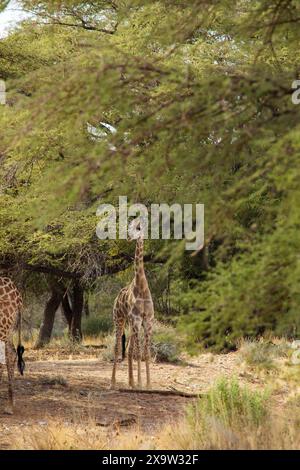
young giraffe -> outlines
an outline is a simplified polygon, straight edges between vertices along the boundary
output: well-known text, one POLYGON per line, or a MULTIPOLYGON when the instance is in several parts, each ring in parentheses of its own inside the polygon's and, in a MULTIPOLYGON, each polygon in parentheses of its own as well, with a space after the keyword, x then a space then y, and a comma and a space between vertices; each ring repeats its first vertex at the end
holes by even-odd
POLYGON ((128 364, 129 386, 135 388, 133 373, 133 359, 134 347, 137 355, 138 375, 138 387, 142 388, 141 369, 141 349, 140 334, 143 327, 144 333, 144 353, 146 366, 147 388, 151 388, 150 373, 150 351, 154 313, 153 303, 151 294, 144 269, 144 261, 143 257, 144 245, 143 232, 141 228, 136 242, 135 259, 135 273, 134 278, 131 283, 120 291, 114 303, 113 312, 113 318, 116 336, 115 341, 114 363, 113 368, 111 384, 111 388, 114 388, 116 384, 116 371, 118 359, 121 351, 122 338, 123 340, 122 356, 124 359, 125 351, 125 338, 124 331, 127 321, 130 328, 130 337, 128 353, 128 364))
MULTIPOLYGON (((8 378, 8 392, 9 402, 8 406, 5 410, 6 413, 13 414, 14 400, 14 369, 17 356, 18 358, 18 368, 22 376, 23 374, 25 364, 22 357, 24 350, 23 346, 21 344, 21 320, 22 300, 21 295, 11 279, 4 277, 0 277, 0 340, 4 346, 8 378), (13 343, 13 331, 17 323, 19 336, 17 351, 15 349, 13 343)), ((0 363, 0 381, 1 381, 4 365, 0 363)))

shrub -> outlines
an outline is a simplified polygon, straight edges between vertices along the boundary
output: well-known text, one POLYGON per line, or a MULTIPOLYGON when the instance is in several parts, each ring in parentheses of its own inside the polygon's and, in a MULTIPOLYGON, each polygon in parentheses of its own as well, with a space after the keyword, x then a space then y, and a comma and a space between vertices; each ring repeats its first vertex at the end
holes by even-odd
POLYGON ((272 369, 276 367, 275 366, 274 359, 282 357, 287 357, 289 352, 289 348, 287 343, 281 342, 275 345, 273 342, 261 340, 259 341, 254 341, 244 340, 241 344, 240 351, 240 355, 243 360, 250 366, 258 368, 272 369))
POLYGON ((236 380, 220 379, 206 395, 198 399, 197 403, 189 408, 185 421, 176 427, 172 426, 172 443, 170 439, 170 429, 165 431, 165 435, 160 436, 165 448, 184 449, 237 449, 262 448, 269 445, 270 427, 270 416, 267 404, 269 395, 265 392, 254 391, 245 386, 241 387, 236 380))
POLYGON ((251 249, 232 259, 230 263, 221 262, 207 274, 206 280, 200 283, 194 280, 189 282, 189 286, 179 295, 180 309, 188 314, 180 316, 179 325, 187 334, 191 350, 199 350, 200 347, 209 348, 216 352, 235 350, 241 337, 256 339, 270 331, 275 335, 296 338, 300 333, 299 299, 300 262, 294 254, 299 251, 300 244, 295 231, 279 228, 274 233, 266 235, 262 242, 251 245, 251 249))
POLYGON ((272 414, 267 405, 268 394, 255 392, 244 387, 240 388, 235 381, 223 381, 215 386, 206 397, 199 399, 199 403, 190 409, 187 417, 176 424, 168 424, 159 434, 157 447, 161 449, 206 450, 269 449, 298 449, 300 444, 299 437, 299 402, 296 401, 290 404, 290 408, 283 416, 276 413, 272 414))
POLYGON ((265 392, 254 391, 245 386, 241 387, 236 379, 227 379, 221 378, 207 395, 200 399, 197 405, 193 410, 191 416, 193 420, 201 418, 205 421, 212 418, 216 419, 224 426, 235 428, 241 428, 254 426, 258 426, 263 423, 268 414, 267 401, 269 394, 265 392))
POLYGON ((183 341, 182 338, 174 328, 172 327, 156 321, 154 324, 153 336, 152 347, 152 355, 157 362, 163 362, 176 363, 180 361, 180 353, 182 349, 182 345, 183 341))

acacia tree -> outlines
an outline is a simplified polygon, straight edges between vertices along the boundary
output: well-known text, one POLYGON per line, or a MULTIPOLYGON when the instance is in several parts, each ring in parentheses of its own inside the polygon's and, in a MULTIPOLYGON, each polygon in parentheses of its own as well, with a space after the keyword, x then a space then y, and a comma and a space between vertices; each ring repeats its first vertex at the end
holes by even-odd
POLYGON ((0 74, 8 83, 8 106, 0 108, 0 154, 1 202, 0 253, 2 261, 74 276, 78 282, 91 284, 95 278, 126 268, 134 251, 123 241, 98 241, 95 235, 96 211, 99 201, 117 204, 119 195, 128 195, 130 202, 206 203, 206 252, 194 253, 193 259, 184 253, 184 244, 152 242, 147 245, 148 253, 166 257, 173 268, 173 295, 182 316, 181 322, 191 341, 220 349, 233 348, 238 336, 262 334, 266 329, 289 334, 300 328, 297 313, 299 298, 299 265, 294 253, 299 247, 297 229, 299 216, 296 210, 299 142, 298 121, 300 108, 291 102, 291 85, 298 73, 299 3, 292 0, 215 2, 210 0, 168 1, 97 1, 90 3, 75 1, 44 2, 28 0, 21 3, 34 14, 22 27, 0 43, 0 74), (118 130, 103 136, 102 122, 118 130))

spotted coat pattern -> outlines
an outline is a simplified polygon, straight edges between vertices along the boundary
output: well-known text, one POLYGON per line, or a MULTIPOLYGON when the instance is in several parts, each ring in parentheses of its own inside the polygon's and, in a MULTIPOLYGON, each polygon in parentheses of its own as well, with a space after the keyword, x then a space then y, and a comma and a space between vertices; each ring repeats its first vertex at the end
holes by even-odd
POLYGON ((141 342, 140 338, 142 329, 144 330, 144 355, 146 367, 147 388, 151 388, 150 371, 150 351, 154 314, 153 301, 144 269, 144 261, 143 257, 144 247, 144 241, 142 235, 136 240, 135 261, 135 273, 134 278, 131 283, 120 291, 114 303, 113 314, 113 319, 116 337, 115 342, 114 361, 111 385, 114 389, 116 382, 116 371, 118 359, 121 351, 122 336, 127 322, 130 329, 130 333, 128 355, 128 364, 129 386, 134 388, 135 384, 133 374, 133 362, 134 348, 137 359, 138 376, 137 374, 138 388, 142 388, 141 369, 141 342))
MULTIPOLYGON (((13 414, 14 398, 14 369, 17 357, 15 348, 13 344, 13 332, 20 318, 22 307, 22 298, 17 288, 9 277, 0 277, 0 341, 5 342, 5 354, 8 379, 8 390, 9 404, 5 411, 10 414, 13 414)), ((4 365, 0 363, 0 381, 1 381, 4 365)))

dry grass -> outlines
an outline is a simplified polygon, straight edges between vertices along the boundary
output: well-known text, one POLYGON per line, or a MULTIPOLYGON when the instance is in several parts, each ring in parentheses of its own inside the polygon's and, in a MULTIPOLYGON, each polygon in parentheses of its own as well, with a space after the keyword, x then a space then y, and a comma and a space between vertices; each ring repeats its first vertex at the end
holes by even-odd
MULTIPOLYGON (((46 347, 46 349, 54 349, 69 348, 76 347, 73 342, 69 340, 67 329, 62 336, 57 337, 53 337, 50 342, 46 347)), ((29 330, 22 331, 22 343, 26 349, 34 349, 36 343, 38 338, 39 332, 38 328, 29 330)), ((102 344, 106 335, 84 335, 83 340, 80 346, 98 346, 102 344)), ((17 333, 15 333, 14 340, 17 341, 17 333)))
POLYGON ((170 423, 159 429, 147 432, 142 431, 138 426, 126 428, 115 425, 107 427, 100 427, 94 417, 92 408, 87 423, 83 424, 82 417, 74 415, 72 422, 64 423, 53 421, 43 425, 20 428, 16 431, 11 448, 16 449, 46 450, 80 450, 84 449, 93 450, 133 450, 137 449, 170 450, 247 449, 299 449, 300 443, 299 426, 300 422, 299 395, 290 400, 283 413, 275 413, 272 400, 270 400, 268 393, 251 390, 246 386, 240 386, 237 381, 221 379, 212 388, 208 394, 195 405, 187 410, 186 417, 177 422, 170 423))
POLYGON ((155 441, 155 448, 159 449, 178 450, 264 450, 276 449, 281 450, 299 450, 300 445, 299 430, 299 424, 295 420, 289 421, 276 417, 269 418, 264 424, 257 428, 236 429, 231 427, 226 426, 215 417, 212 417, 205 422, 199 423, 196 428, 187 420, 176 425, 168 425, 157 437, 155 441))
POLYGON ((29 428, 20 428, 15 434, 11 449, 46 450, 136 450, 140 449, 169 450, 192 450, 221 449, 230 450, 247 449, 251 450, 260 449, 299 450, 300 445, 299 428, 299 420, 271 417, 259 427, 237 428, 224 425, 217 417, 213 416, 211 418, 193 423, 187 418, 177 423, 170 423, 161 429, 150 434, 142 432, 138 427, 130 430, 116 429, 107 430, 91 423, 87 425, 62 423, 53 421, 43 426, 33 426, 29 428))
POLYGON ((25 432, 23 431, 17 431, 11 448, 19 450, 23 449, 28 450, 119 450, 123 449, 130 450, 155 448, 153 445, 155 441, 155 437, 141 432, 139 428, 124 431, 116 430, 107 430, 91 423, 85 426, 78 424, 63 424, 53 421, 46 425, 40 426, 34 426, 25 432))
POLYGON ((240 343, 239 351, 241 360, 245 362, 248 367, 256 369, 256 370, 275 371, 280 364, 280 360, 284 358, 288 358, 291 353, 291 344, 284 339, 279 338, 265 339, 261 338, 260 340, 256 341, 247 340, 243 339, 240 343))
POLYGON ((101 428, 88 425, 84 426, 77 425, 66 423, 62 424, 62 423, 53 421, 45 425, 41 425, 33 426, 29 429, 17 431, 12 446, 13 449, 39 450, 81 450, 85 449, 90 450, 100 450, 107 449, 108 442, 104 432, 101 428))
POLYGON ((246 376, 258 379, 268 386, 275 394, 283 394, 281 401, 286 403, 292 395, 296 395, 300 393, 300 364, 295 363, 293 359, 294 358, 295 350, 292 343, 283 338, 271 338, 267 340, 255 341, 243 340, 239 351, 239 359, 241 363, 241 367, 244 371, 246 376))
MULTIPOLYGON (((35 349, 35 346, 38 335, 38 330, 32 330, 31 332, 24 335, 23 336, 22 342, 25 348, 25 359, 34 360, 58 360, 66 358, 68 359, 72 359, 84 357, 95 358, 99 357, 102 348, 105 347, 105 338, 101 336, 97 337, 91 336, 84 336, 82 343, 78 344, 71 341, 68 337, 67 333, 60 337, 55 337, 51 339, 50 343, 43 348, 39 349, 35 349)), ((17 345, 17 335, 14 340, 17 345)))

